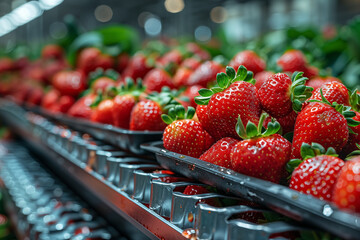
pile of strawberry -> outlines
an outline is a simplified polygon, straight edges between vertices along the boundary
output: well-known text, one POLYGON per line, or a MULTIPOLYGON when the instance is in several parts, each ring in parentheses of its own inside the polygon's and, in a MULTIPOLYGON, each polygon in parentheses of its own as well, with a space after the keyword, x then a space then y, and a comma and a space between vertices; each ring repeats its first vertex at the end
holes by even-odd
POLYGON ((277 183, 286 184, 293 189, 334 203, 340 208, 360 214, 360 157, 355 156, 360 143, 360 131, 359 94, 355 91, 351 93, 336 77, 319 77, 315 68, 307 64, 304 56, 299 50, 289 50, 277 62, 285 72, 275 74, 264 71, 265 65, 261 59, 253 62, 245 57, 239 57, 243 52, 234 57, 231 65, 238 68, 226 67, 226 71, 217 74, 216 83, 213 87, 200 89, 199 96, 195 98, 197 104, 196 111, 193 107, 173 106, 161 117, 168 125, 164 131, 163 142, 165 148, 171 151, 203 160, 251 176, 277 183), (255 79, 252 72, 243 66, 244 65, 256 72, 255 79), (238 66, 233 61, 241 62, 245 58, 245 62, 238 66))

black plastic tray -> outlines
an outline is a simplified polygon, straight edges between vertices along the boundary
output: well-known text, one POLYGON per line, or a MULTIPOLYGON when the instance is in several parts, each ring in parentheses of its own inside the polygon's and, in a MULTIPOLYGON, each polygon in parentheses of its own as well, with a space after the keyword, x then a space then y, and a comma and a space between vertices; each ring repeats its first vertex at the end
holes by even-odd
POLYGON ((162 142, 144 143, 141 147, 145 150, 155 153, 157 160, 161 166, 190 178, 196 179, 206 184, 217 187, 217 188, 230 193, 264 205, 273 210, 291 218, 309 225, 318 227, 346 239, 360 239, 360 216, 356 216, 338 209, 329 202, 323 201, 306 194, 302 194, 287 187, 244 175, 223 167, 208 163, 198 159, 186 156, 169 151, 163 148, 162 142))
POLYGON ((118 128, 111 125, 105 124, 95 123, 84 119, 71 117, 67 115, 63 114, 53 114, 37 106, 23 106, 26 110, 43 116, 47 118, 47 119, 51 119, 67 126, 81 132, 85 132, 89 134, 93 137, 133 153, 141 155, 146 152, 139 147, 143 143, 161 140, 163 132, 161 131, 134 131, 118 128))

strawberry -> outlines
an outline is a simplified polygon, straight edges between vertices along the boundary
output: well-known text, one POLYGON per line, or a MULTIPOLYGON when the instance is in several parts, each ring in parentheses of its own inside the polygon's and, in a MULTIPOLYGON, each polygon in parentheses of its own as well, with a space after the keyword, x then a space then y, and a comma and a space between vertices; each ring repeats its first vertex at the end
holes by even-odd
POLYGON ((195 108, 196 108, 197 104, 195 102, 195 97, 200 95, 199 94, 198 92, 202 87, 199 85, 196 85, 188 87, 186 89, 180 96, 181 97, 183 96, 188 98, 189 100, 189 105, 195 108))
MULTIPOLYGON (((296 120, 298 114, 294 111, 291 112, 291 113, 283 117, 277 118, 275 118, 276 122, 277 120, 281 126, 282 134, 283 135, 284 135, 292 131, 293 133, 296 120)), ((268 117, 265 121, 265 126, 267 126, 270 121, 271 123, 271 117, 268 117)))
POLYGON ((287 51, 278 59, 277 64, 282 68, 283 72, 291 72, 300 71, 304 72, 306 69, 307 62, 305 57, 303 53, 299 50, 292 49, 287 51))
POLYGON ((206 87, 208 83, 212 82, 216 80, 216 74, 223 71, 223 66, 220 64, 214 61, 206 61, 197 68, 190 76, 185 84, 186 86, 199 85, 206 87))
POLYGON ((201 59, 203 61, 209 60, 211 57, 209 53, 205 50, 200 47, 200 46, 195 43, 191 43, 193 42, 186 44, 186 50, 191 53, 192 53, 197 57, 201 59))
POLYGON ((62 71, 55 74, 52 81, 52 85, 63 95, 69 95, 75 97, 77 97, 80 93, 86 89, 85 76, 82 72, 78 71, 62 71))
POLYGON ((63 113, 67 113, 68 111, 75 102, 75 98, 71 96, 65 95, 64 95, 60 97, 56 106, 56 108, 59 112, 63 113))
POLYGON ((230 62, 229 65, 235 69, 242 65, 248 69, 248 71, 252 71, 255 74, 264 71, 266 67, 266 65, 265 61, 261 58, 253 51, 249 50, 245 50, 240 52, 236 54, 230 62))
POLYGON ((181 53, 178 49, 174 49, 166 53, 160 58, 157 60, 157 64, 161 67, 163 67, 168 65, 171 63, 178 65, 182 62, 183 58, 183 57, 181 53))
POLYGON ((218 132, 217 133, 216 127, 210 119, 208 112, 208 105, 197 105, 196 110, 196 115, 203 128, 216 140, 218 140, 222 138, 218 132))
POLYGON ((75 117, 87 119, 90 119, 94 110, 95 109, 91 108, 92 103, 94 102, 97 96, 93 93, 91 93, 87 95, 82 97, 75 102, 71 107, 68 112, 69 115, 75 117))
POLYGON ((341 80, 335 77, 330 76, 322 77, 318 76, 313 78, 308 81, 307 81, 306 85, 313 88, 314 90, 312 91, 316 91, 319 88, 324 84, 326 83, 333 82, 333 81, 341 83, 341 80))
POLYGON ((104 99, 106 100, 102 100, 98 103, 96 103, 96 99, 94 104, 93 102, 93 106, 96 105, 96 106, 91 116, 91 121, 107 124, 114 124, 113 115, 113 109, 114 103, 112 99, 104 99))
POLYGON ((253 76, 252 72, 248 72, 244 66, 240 66, 237 72, 231 67, 226 67, 226 73, 219 73, 217 76, 217 80, 218 86, 208 89, 202 89, 198 92, 201 96, 195 98, 196 103, 200 105, 208 105, 207 110, 211 124, 216 129, 211 129, 210 133, 216 132, 214 136, 215 138, 230 137, 237 138, 239 137, 235 130, 236 120, 239 115, 244 123, 250 121, 258 123, 261 112, 260 100, 258 99, 256 89, 254 85, 249 82, 254 81, 252 77, 253 76))
POLYGON ((260 72, 256 74, 255 73, 254 79, 256 80, 255 85, 256 89, 258 89, 259 90, 264 82, 270 77, 274 75, 274 73, 270 71, 263 71, 261 72, 260 72))
POLYGON ((311 100, 321 100, 320 88, 321 89, 322 89, 323 94, 326 99, 331 103, 335 103, 334 102, 348 106, 350 104, 349 99, 349 95, 348 90, 343 84, 336 81, 332 81, 324 84, 319 88, 317 90, 313 91, 312 96, 308 99, 311 100))
POLYGON ((332 202, 336 204, 339 208, 347 210, 360 214, 360 174, 359 176, 360 170, 360 157, 358 156, 353 158, 346 162, 339 175, 334 189, 333 195, 332 202))
POLYGON ((0 73, 10 71, 14 69, 14 65, 15 65, 13 60, 10 58, 6 57, 2 57, 1 59, 0 57, 0 73))
POLYGON ((168 115, 164 114, 162 116, 163 121, 168 125, 165 129, 163 136, 163 143, 165 148, 171 151, 181 154, 197 158, 205 151, 210 147, 213 142, 212 138, 202 127, 200 123, 192 119, 195 113, 195 109, 189 106, 186 112, 184 107, 180 105, 170 109, 168 115))
POLYGON ((175 104, 176 106, 178 104, 173 98, 172 94, 168 91, 163 90, 160 94, 155 92, 151 94, 146 97, 147 99, 143 101, 138 102, 134 107, 131 114, 130 121, 130 130, 143 131, 143 130, 156 131, 163 131, 167 125, 161 120, 161 115, 167 113, 166 109, 169 109, 171 105, 175 104))
POLYGON ((32 88, 27 97, 26 102, 29 104, 36 105, 40 105, 42 101, 43 95, 44 97, 44 92, 43 88, 39 86, 36 86, 32 88))
POLYGON ((122 73, 126 68, 129 63, 130 59, 130 57, 128 53, 122 53, 117 57, 116 62, 116 70, 120 73, 122 73))
POLYGON ((227 137, 219 140, 200 156, 199 159, 214 164, 224 167, 229 168, 231 168, 230 155, 234 146, 238 143, 238 140, 237 140, 233 138, 227 137))
POLYGON ((335 104, 331 104, 322 94, 322 89, 320 92, 322 96, 322 101, 316 100, 309 100, 311 101, 299 114, 296 120, 293 140, 292 157, 295 158, 300 158, 300 148, 303 143, 310 143, 315 142, 320 144, 326 148, 333 147, 338 153, 346 145, 349 135, 348 125, 352 127, 356 126, 360 123, 350 119, 355 116, 354 112, 350 111, 351 108, 346 106, 335 104))
POLYGON ((147 92, 154 92, 152 91, 160 92, 163 87, 166 86, 170 88, 174 88, 170 74, 163 69, 157 68, 151 70, 145 75, 144 80, 144 85, 146 86, 147 92))
POLYGON ((101 68, 105 70, 113 67, 114 63, 113 59, 110 55, 104 54, 98 49, 93 47, 89 47, 82 50, 79 54, 77 58, 77 63, 76 65, 79 70, 83 71, 86 75, 91 72, 96 70, 97 68, 101 68))
POLYGON ((181 67, 187 68, 193 70, 193 71, 197 69, 201 64, 201 63, 197 58, 193 57, 189 58, 188 58, 183 61, 180 66, 181 67))
POLYGON ((153 68, 147 64, 147 60, 144 54, 140 53, 138 53, 131 58, 130 61, 127 66, 124 70, 122 74, 122 77, 125 81, 126 77, 129 77, 133 79, 142 78, 153 68))
MULTIPOLYGON (((188 195, 197 195, 211 193, 206 187, 199 185, 189 185, 184 189, 183 194, 188 195)), ((214 198, 210 198, 208 199, 202 199, 197 202, 200 203, 205 203, 211 206, 218 207, 222 206, 221 205, 221 201, 220 203, 219 199, 214 198)))
POLYGON ((41 104, 42 107, 46 109, 50 109, 51 106, 55 104, 60 97, 61 95, 59 91, 55 89, 52 89, 46 93, 43 98, 41 104))
POLYGON ((64 58, 65 54, 63 49, 61 46, 53 44, 48 44, 50 45, 47 45, 42 49, 41 56, 44 59, 57 59, 59 60, 64 58))
POLYGON ((311 95, 313 89, 304 85, 307 79, 308 78, 302 77, 302 73, 295 72, 291 80, 285 73, 279 73, 274 75, 266 80, 258 91, 258 95, 262 105, 263 109, 267 112, 272 116, 276 118, 285 116, 290 114, 293 110, 297 112, 301 110, 303 102, 305 102, 311 95))
POLYGON ((126 84, 122 85, 119 90, 118 95, 114 98, 113 103, 114 101, 112 116, 113 114, 114 125, 121 128, 129 129, 130 123, 130 118, 132 110, 135 105, 138 101, 141 93, 146 89, 142 85, 140 80, 135 85, 132 79, 128 78, 126 81, 126 84))
POLYGON ((337 157, 338 156, 333 148, 328 148, 327 151, 319 144, 315 143, 310 144, 303 143, 301 147, 301 156, 303 160, 297 159, 292 159, 288 164, 286 169, 292 173, 289 187, 300 192, 312 195, 322 200, 330 201, 331 200, 336 181, 341 169, 344 165, 344 161, 337 157))
POLYGON ((309 65, 305 67, 304 72, 304 77, 306 77, 310 79, 311 78, 315 77, 319 75, 319 70, 318 68, 314 66, 309 66, 309 65))
POLYGON ((89 84, 94 93, 98 93, 100 92, 104 95, 108 89, 116 86, 116 80, 118 79, 119 75, 115 70, 109 69, 105 71, 102 69, 98 69, 95 71, 90 73, 89 76, 89 84))
POLYGON ((275 134, 280 130, 280 124, 275 121, 268 124, 268 128, 264 131, 262 130, 263 122, 268 115, 263 112, 257 126, 250 121, 247 123, 246 130, 240 117, 238 117, 238 121, 236 125, 236 131, 243 140, 238 142, 233 148, 230 157, 232 169, 237 172, 269 181, 279 183, 285 172, 285 167, 290 158, 291 150, 291 143, 279 134, 275 134))
POLYGON ((176 71, 173 77, 173 81, 172 79, 173 84, 177 87, 180 87, 185 86, 188 81, 189 78, 193 72, 193 70, 183 67, 179 67, 176 71))

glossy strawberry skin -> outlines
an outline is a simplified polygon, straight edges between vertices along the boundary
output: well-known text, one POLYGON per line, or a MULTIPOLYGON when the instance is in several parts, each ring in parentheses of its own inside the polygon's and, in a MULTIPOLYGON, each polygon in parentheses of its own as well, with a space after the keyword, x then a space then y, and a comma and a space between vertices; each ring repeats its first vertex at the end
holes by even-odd
POLYGON ((265 70, 266 66, 266 65, 265 61, 261 58, 253 51, 249 50, 245 50, 236 54, 230 62, 229 65, 235 69, 237 70, 240 65, 242 65, 246 67, 248 71, 252 71, 255 75, 256 74, 265 70))
POLYGON ((185 96, 185 97, 189 98, 190 102, 189 105, 195 108, 196 108, 197 104, 196 104, 194 99, 195 99, 196 96, 199 96, 198 92, 202 87, 199 85, 193 85, 195 86, 191 86, 186 89, 181 95, 181 96, 185 96))
POLYGON ((98 93, 100 91, 101 93, 105 93, 105 92, 108 88, 113 87, 116 85, 116 82, 112 79, 108 77, 104 76, 97 79, 93 82, 91 88, 95 91, 93 92, 98 93))
POLYGON ((285 171, 285 164, 289 161, 291 152, 291 143, 280 135, 276 134, 270 136, 244 140, 237 143, 233 149, 231 155, 231 164, 233 170, 246 175, 277 183, 279 183, 285 171))
POLYGON ((78 56, 77 61, 77 65, 76 63, 77 68, 84 72, 86 75, 91 72, 96 70, 97 68, 101 68, 105 70, 113 67, 114 63, 114 60, 108 55, 104 54, 103 55, 99 49, 91 47, 92 48, 86 48, 81 51, 78 56))
POLYGON ((91 117, 91 121, 92 121, 105 124, 112 124, 112 126, 114 122, 113 117, 112 111, 113 113, 113 107, 114 103, 113 100, 109 99, 108 99, 100 102, 99 104, 94 110, 91 117))
POLYGON ((284 72, 291 72, 300 71, 304 72, 306 69, 306 63, 307 65, 306 59, 304 55, 301 51, 293 49, 287 51, 278 59, 277 64, 281 67, 284 72))
POLYGON ((28 96, 27 97, 26 102, 29 104, 36 105, 40 105, 42 101, 42 99, 44 95, 44 90, 40 87, 34 87, 30 92, 28 96))
POLYGON ((178 65, 182 62, 183 58, 181 52, 176 49, 174 49, 164 54, 157 62, 159 66, 164 67, 171 63, 178 65))
POLYGON ((334 189, 332 201, 341 209, 348 210, 360 214, 360 157, 358 156, 346 162, 339 175, 334 189))
POLYGON ((146 86, 147 92, 151 92, 155 91, 157 92, 161 92, 162 87, 166 86, 172 89, 174 86, 172 82, 171 76, 164 70, 162 69, 156 68, 154 69, 153 69, 147 73, 144 79, 144 86, 146 86))
POLYGON ((93 113, 94 109, 89 106, 95 101, 96 95, 94 94, 89 94, 77 100, 74 104, 69 110, 68 113, 70 116, 87 119, 90 119, 93 113))
POLYGON ((195 43, 188 43, 186 46, 186 48, 189 52, 194 53, 195 56, 199 58, 203 61, 209 60, 211 57, 209 53, 205 50, 200 47, 195 43))
POLYGON ((257 73, 254 77, 255 81, 256 79, 255 87, 259 90, 264 82, 270 77, 274 75, 274 73, 270 71, 264 71, 257 73))
POLYGON ((184 119, 175 121, 166 127, 163 135, 163 139, 164 147, 168 150, 181 154, 197 158, 205 151, 208 149, 213 141, 211 136, 202 128, 200 123, 195 121, 191 119, 184 119))
POLYGON ((185 59, 181 64, 180 67, 188 68, 189 69, 194 71, 195 70, 201 65, 201 63, 198 59, 194 58, 189 58, 185 59))
POLYGON ((320 88, 322 89, 324 97, 331 103, 337 102, 339 104, 343 104, 347 106, 350 104, 349 101, 349 95, 348 90, 343 84, 336 81, 332 81, 334 82, 329 82, 324 84, 318 89, 314 91, 313 90, 313 95, 308 99, 311 100, 321 100, 321 97, 320 88))
POLYGON ((116 67, 116 69, 120 74, 125 70, 129 63, 130 59, 130 57, 128 53, 124 53, 120 54, 117 58, 116 67))
POLYGON ((41 54, 42 58, 47 59, 62 59, 64 56, 64 50, 58 45, 52 44, 48 44, 50 45, 46 45, 42 50, 41 54))
POLYGON ((213 124, 213 123, 210 119, 208 112, 208 105, 198 105, 196 108, 196 115, 203 128, 216 140, 222 139, 219 133, 217 132, 216 128, 213 124))
POLYGON ((46 109, 48 109, 57 102, 57 101, 60 97, 61 96, 60 92, 55 89, 51 89, 50 91, 45 94, 42 100, 41 106, 46 109))
POLYGON ((330 201, 331 200, 336 181, 341 169, 344 165, 344 162, 340 159, 336 157, 323 155, 320 155, 315 157, 304 160, 293 172, 291 178, 289 187, 295 190, 306 194, 310 194, 322 200, 330 201))
POLYGON ((322 77, 318 76, 320 77, 315 77, 309 80, 306 84, 306 85, 311 87, 315 90, 312 91, 316 91, 319 88, 326 83, 333 82, 333 81, 341 83, 341 80, 337 78, 329 76, 325 77, 322 77))
POLYGON ((53 79, 52 84, 56 90, 57 89, 62 95, 70 95, 75 97, 79 95, 80 93, 86 89, 85 76, 82 72, 78 71, 61 71, 54 75, 53 79))
POLYGON ((313 66, 306 66, 304 72, 303 76, 306 77, 310 79, 319 75, 319 69, 317 67, 313 66))
POLYGON ((115 97, 113 101, 114 103, 113 110, 112 114, 113 114, 114 125, 121 128, 128 129, 129 129, 131 112, 136 103, 136 101, 135 97, 129 94, 127 95, 119 95, 115 97))
POLYGON ((145 130, 154 131, 163 131, 166 127, 167 125, 162 121, 161 116, 163 112, 159 104, 151 100, 144 100, 146 101, 141 101, 135 105, 135 106, 132 111, 130 121, 130 130, 134 130, 141 131, 145 130))
POLYGON ((185 84, 186 86, 199 85, 206 87, 208 83, 215 81, 217 73, 224 72, 226 72, 225 71, 222 65, 214 61, 206 61, 197 68, 190 76, 185 84))
POLYGON ((327 104, 314 102, 307 105, 298 115, 295 125, 293 141, 292 158, 300 158, 300 150, 302 143, 306 143, 310 144, 313 142, 319 143, 325 148, 333 147, 339 153, 348 141, 349 133, 348 126, 345 117, 338 112, 333 108, 327 104))
POLYGON ((122 77, 124 81, 126 77, 129 77, 136 80, 138 78, 142 78, 153 68, 149 66, 148 66, 146 62, 147 61, 146 57, 142 54, 137 54, 131 58, 129 63, 125 70, 123 72, 122 77))
POLYGON ((189 78, 193 72, 193 70, 187 68, 181 67, 176 70, 175 75, 174 75, 172 80, 174 85, 177 87, 180 87, 185 86, 189 78))
POLYGON ((230 155, 233 148, 238 142, 238 140, 233 138, 227 137, 226 138, 220 139, 205 152, 199 157, 199 159, 204 161, 224 167, 228 168, 232 168, 231 167, 230 155))
POLYGON ((262 105, 263 109, 267 112, 272 116, 277 118, 285 116, 292 112, 292 103, 290 98, 292 81, 285 73, 279 73, 274 75, 266 80, 258 91, 258 95, 262 105))
POLYGON ((239 138, 239 137, 235 130, 235 127, 239 114, 245 126, 250 121, 258 125, 261 109, 260 102, 258 98, 255 86, 247 82, 241 81, 232 84, 226 89, 224 91, 214 94, 211 98, 208 104, 208 110, 209 118, 215 128, 210 132, 217 132, 216 136, 239 138))

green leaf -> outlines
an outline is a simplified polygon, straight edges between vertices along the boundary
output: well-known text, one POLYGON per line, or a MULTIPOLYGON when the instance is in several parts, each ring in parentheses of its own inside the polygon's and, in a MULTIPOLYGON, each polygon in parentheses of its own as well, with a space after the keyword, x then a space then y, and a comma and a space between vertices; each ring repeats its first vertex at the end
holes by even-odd
POLYGON ((314 151, 311 147, 312 146, 306 143, 302 143, 301 148, 301 157, 305 160, 309 158, 311 158, 315 156, 315 152, 314 151))
POLYGON ((259 135, 259 134, 257 130, 257 126, 253 123, 250 121, 247 123, 246 130, 246 136, 247 134, 248 138, 252 138, 259 135))
POLYGON ((269 122, 268 127, 267 125, 267 130, 261 135, 265 136, 270 136, 277 133, 281 128, 281 126, 278 121, 273 121, 275 122, 269 122))
POLYGON ((245 77, 244 81, 249 82, 253 80, 253 72, 249 71, 247 73, 246 79, 245 77))
POLYGON ((325 153, 325 155, 338 157, 338 154, 337 154, 335 149, 331 147, 329 147, 325 153))
POLYGON ((235 128, 236 131, 239 136, 243 139, 247 139, 247 136, 245 128, 242 121, 240 117, 240 116, 239 114, 238 118, 235 128))
POLYGON ((212 93, 218 93, 223 91, 224 90, 220 87, 213 87, 210 89, 214 92, 212 93))
POLYGON ((228 77, 225 73, 221 72, 222 73, 218 73, 216 78, 217 80, 217 84, 218 82, 219 87, 224 88, 222 89, 226 88, 226 87, 228 83, 229 78, 228 77))
POLYGON ((343 114, 344 117, 347 118, 352 118, 356 116, 355 112, 349 111, 345 111, 343 114))
POLYGON ((298 85, 300 86, 296 86, 294 89, 294 94, 296 95, 300 95, 305 91, 306 87, 305 85, 298 85))
POLYGON ((238 68, 236 76, 239 77, 239 80, 245 80, 245 79, 247 75, 247 69, 242 65, 240 66, 238 67, 240 68, 238 68))
POLYGON ((169 116, 165 114, 162 114, 161 117, 164 122, 169 125, 170 124, 173 122, 173 119, 169 116))
POLYGON ((185 108, 181 105, 179 105, 175 107, 175 111, 178 118, 179 119, 184 119, 185 117, 185 108))
POLYGON ((189 106, 187 110, 187 112, 185 118, 188 119, 192 119, 196 112, 195 108, 194 108, 190 106, 189 106))
POLYGON ((293 101, 292 107, 293 105, 293 110, 296 112, 300 112, 302 109, 302 102, 300 100, 296 99, 293 101))
POLYGON ((213 95, 214 93, 212 90, 204 88, 201 89, 197 92, 201 95, 199 96, 208 97, 209 97, 213 95))
POLYGON ((227 66, 226 69, 226 73, 230 79, 234 79, 236 74, 234 68, 233 68, 229 66, 227 66))
POLYGON ((322 88, 320 88, 320 93, 322 101, 322 102, 331 106, 333 105, 324 97, 322 88))
POLYGON ((314 151, 315 151, 315 155, 325 154, 323 153, 325 153, 325 149, 321 144, 313 142, 312 144, 311 142, 311 146, 314 151))
POLYGON ((207 105, 209 102, 210 98, 208 97, 203 97, 197 96, 196 98, 195 96, 195 100, 194 98, 196 104, 201 105, 207 105))
POLYGON ((347 120, 348 126, 353 127, 355 127, 359 125, 360 123, 359 121, 354 120, 350 118, 345 119, 347 120))
POLYGON ((291 159, 286 165, 286 170, 290 173, 292 173, 296 167, 297 168, 303 161, 300 159, 291 159))

